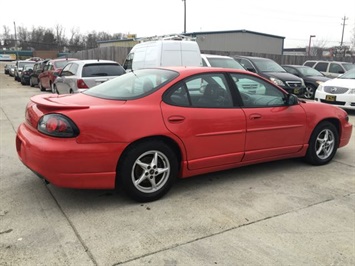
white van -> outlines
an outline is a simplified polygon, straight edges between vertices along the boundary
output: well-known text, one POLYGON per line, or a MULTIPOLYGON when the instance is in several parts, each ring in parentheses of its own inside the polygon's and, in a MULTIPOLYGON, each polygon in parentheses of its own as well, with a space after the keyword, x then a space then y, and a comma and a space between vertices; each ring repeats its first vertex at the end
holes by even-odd
POLYGON ((201 54, 197 42, 186 40, 163 40, 148 41, 137 44, 132 48, 125 61, 123 67, 127 72, 143 68, 166 66, 202 66, 201 54))

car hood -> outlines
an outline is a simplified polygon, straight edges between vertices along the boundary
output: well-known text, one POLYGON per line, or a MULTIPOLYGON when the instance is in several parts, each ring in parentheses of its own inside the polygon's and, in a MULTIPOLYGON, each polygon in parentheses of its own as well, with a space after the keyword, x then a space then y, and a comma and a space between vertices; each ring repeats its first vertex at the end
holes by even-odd
POLYGON ((305 76, 304 80, 305 79, 317 81, 321 81, 324 82, 329 80, 330 78, 323 76, 305 76))
POLYGON ((262 74, 267 77, 269 78, 272 77, 277 78, 284 81, 295 80, 300 80, 302 79, 294 75, 289 73, 279 72, 263 72, 262 74))
POLYGON ((322 86, 335 86, 340 87, 355 88, 355 79, 346 79, 334 78, 336 79, 331 79, 322 84, 324 85, 322 86))

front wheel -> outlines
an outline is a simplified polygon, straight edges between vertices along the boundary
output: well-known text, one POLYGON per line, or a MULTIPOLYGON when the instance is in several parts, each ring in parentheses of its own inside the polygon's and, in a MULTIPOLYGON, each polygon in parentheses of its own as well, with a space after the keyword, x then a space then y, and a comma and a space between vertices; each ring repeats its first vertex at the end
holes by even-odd
POLYGON ((304 96, 304 98, 309 99, 314 99, 315 93, 316 88, 314 86, 310 85, 306 85, 304 96))
POLYGON ((117 171, 118 182, 121 183, 124 190, 130 197, 139 202, 147 202, 157 200, 166 194, 172 186, 177 176, 178 170, 178 164, 176 156, 172 149, 164 143, 159 141, 149 141, 137 144, 129 148, 122 156, 117 171))
POLYGON ((335 154, 337 150, 339 142, 339 137, 338 132, 336 128, 332 123, 328 122, 323 122, 317 125, 312 134, 309 143, 309 145, 305 159, 308 162, 314 165, 322 165, 326 164, 331 161, 335 154))

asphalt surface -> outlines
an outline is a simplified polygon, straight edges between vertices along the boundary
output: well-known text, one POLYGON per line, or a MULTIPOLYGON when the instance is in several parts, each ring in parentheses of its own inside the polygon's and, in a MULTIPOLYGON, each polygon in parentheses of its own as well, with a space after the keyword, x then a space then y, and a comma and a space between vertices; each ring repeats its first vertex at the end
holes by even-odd
MULTIPOLYGON (((286 160, 252 166, 179 180, 170 192, 159 201, 143 204, 133 202, 121 193, 108 190, 80 190, 64 189, 45 184, 19 161, 16 151, 15 140, 17 127, 24 120, 25 106, 31 96, 41 93, 38 88, 23 86, 2 72, 4 63, 0 63, 0 165, 1 169, 0 186, 0 265, 170 265, 348 265, 355 265, 355 129, 349 145, 340 149, 331 164, 319 167, 311 166, 298 159, 286 160)), ((349 112, 351 122, 355 124, 355 112, 349 112)))

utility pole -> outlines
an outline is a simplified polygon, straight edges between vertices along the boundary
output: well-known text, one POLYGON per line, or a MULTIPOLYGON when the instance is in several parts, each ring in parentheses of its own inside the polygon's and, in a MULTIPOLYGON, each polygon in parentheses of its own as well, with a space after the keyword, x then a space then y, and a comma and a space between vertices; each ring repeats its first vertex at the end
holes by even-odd
POLYGON ((348 18, 344 16, 343 19, 342 17, 343 23, 340 25, 344 26, 342 28, 342 33, 340 46, 342 47, 343 45, 343 40, 344 34, 345 24, 346 26, 345 21, 349 19, 348 18))
POLYGON ((182 0, 184 3, 184 33, 186 33, 186 0, 182 0))
POLYGON ((15 48, 17 51, 17 39, 16 26, 15 21, 13 22, 14 24, 15 38, 15 48))

